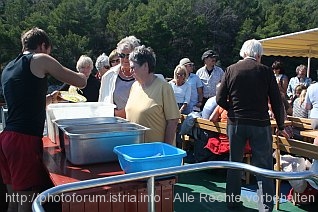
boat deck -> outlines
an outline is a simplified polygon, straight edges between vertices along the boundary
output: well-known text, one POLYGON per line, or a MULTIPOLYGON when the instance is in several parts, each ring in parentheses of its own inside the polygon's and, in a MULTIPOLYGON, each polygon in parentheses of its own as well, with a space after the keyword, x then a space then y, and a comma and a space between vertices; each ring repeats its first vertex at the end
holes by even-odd
MULTIPOLYGON (((222 169, 215 169, 211 170, 207 170, 180 174, 178 176, 178 181, 174 186, 174 212, 189 212, 198 211, 202 212, 221 211, 231 211, 226 208, 225 195, 225 189, 226 185, 225 181, 226 175, 226 170, 222 169)), ((258 211, 257 197, 256 190, 256 183, 252 176, 252 181, 250 185, 243 185, 242 190, 242 195, 243 207, 238 211, 258 211)), ((314 203, 303 205, 296 205, 285 199, 281 199, 280 207, 280 211, 306 212, 317 211, 318 205, 317 199, 314 203)), ((288 182, 282 182, 282 192, 286 197, 291 187, 288 182)), ((0 122, 0 133, 2 130, 2 125, 0 122)))
MULTIPOLYGON (((195 172, 180 174, 178 176, 178 183, 174 186, 175 192, 174 211, 179 212, 187 212, 198 211, 202 212, 221 211, 231 211, 226 208, 225 195, 225 189, 226 185, 225 181, 226 175, 226 171, 222 169, 214 169, 212 170, 207 170, 195 172)), ((238 211, 258 211, 258 207, 256 190, 257 188, 255 178, 253 177, 250 185, 246 185, 242 184, 242 191, 241 198, 243 202, 243 207, 238 211)), ((285 199, 281 198, 279 211, 291 211, 295 212, 312 211, 317 211, 318 205, 318 201, 305 205, 295 205, 291 202, 285 199)), ((282 183, 282 194, 287 196, 291 187, 287 181, 282 183)))

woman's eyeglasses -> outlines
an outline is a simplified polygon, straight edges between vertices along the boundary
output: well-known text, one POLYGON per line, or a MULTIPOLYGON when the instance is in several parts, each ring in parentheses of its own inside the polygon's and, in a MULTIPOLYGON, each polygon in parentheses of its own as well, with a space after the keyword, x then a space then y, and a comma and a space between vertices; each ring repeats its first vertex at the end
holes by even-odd
POLYGON ((118 56, 123 59, 123 58, 127 58, 128 59, 130 54, 119 53, 118 56))
POLYGON ((110 61, 112 63, 119 63, 120 61, 120 59, 115 59, 110 61))

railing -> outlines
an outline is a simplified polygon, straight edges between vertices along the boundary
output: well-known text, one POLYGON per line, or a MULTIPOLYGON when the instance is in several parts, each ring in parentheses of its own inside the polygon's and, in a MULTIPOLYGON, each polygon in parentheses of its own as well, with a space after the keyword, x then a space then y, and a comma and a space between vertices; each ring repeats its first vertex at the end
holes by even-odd
POLYGON ((171 175, 175 174, 201 170, 213 168, 218 168, 225 169, 223 168, 238 169, 253 172, 253 173, 262 175, 266 177, 279 179, 284 180, 311 179, 318 183, 318 172, 309 171, 299 172, 281 172, 264 169, 260 168, 250 165, 242 163, 235 162, 215 161, 207 162, 192 164, 188 164, 183 166, 160 169, 136 173, 127 174, 116 176, 95 179, 61 185, 51 188, 41 193, 35 200, 32 206, 34 212, 40 212, 44 211, 43 204, 47 202, 48 198, 62 193, 102 186, 130 181, 143 179, 147 179, 147 185, 148 195, 150 196, 150 200, 148 204, 148 211, 153 212, 155 211, 154 193, 154 178, 160 176, 171 175))

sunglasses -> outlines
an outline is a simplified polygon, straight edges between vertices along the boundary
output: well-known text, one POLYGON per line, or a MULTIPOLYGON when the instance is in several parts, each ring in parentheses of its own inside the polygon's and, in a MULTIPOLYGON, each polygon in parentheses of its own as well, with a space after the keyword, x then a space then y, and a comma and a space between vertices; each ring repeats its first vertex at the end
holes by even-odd
POLYGON ((110 69, 110 66, 104 66, 105 69, 110 69))
POLYGON ((119 63, 120 61, 120 59, 114 59, 116 60, 112 60, 109 62, 114 63, 119 63))
POLYGON ((185 76, 185 74, 181 73, 177 73, 176 76, 185 76))
POLYGON ((119 53, 118 56, 121 58, 127 58, 128 59, 130 54, 119 53))

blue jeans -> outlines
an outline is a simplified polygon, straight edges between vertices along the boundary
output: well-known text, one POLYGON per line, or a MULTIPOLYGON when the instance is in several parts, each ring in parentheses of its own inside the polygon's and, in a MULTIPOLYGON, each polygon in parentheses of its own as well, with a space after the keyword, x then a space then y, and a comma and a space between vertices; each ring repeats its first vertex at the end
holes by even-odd
MULTIPOLYGON (((229 138, 230 144, 230 161, 237 162, 242 162, 243 160, 244 148, 248 139, 251 147, 252 157, 252 164, 257 167, 266 169, 273 170, 272 145, 272 139, 271 128, 270 126, 262 127, 247 125, 227 125, 227 134, 229 138)), ((230 169, 227 172, 227 184, 226 186, 227 202, 235 202, 235 199, 232 199, 232 197, 239 197, 241 193, 241 179, 242 171, 238 170, 230 169)), ((262 181, 262 185, 264 198, 264 205, 268 206, 271 211, 273 208, 273 202, 275 191, 274 183, 273 179, 267 178, 260 175, 256 175, 257 181, 262 181)))

